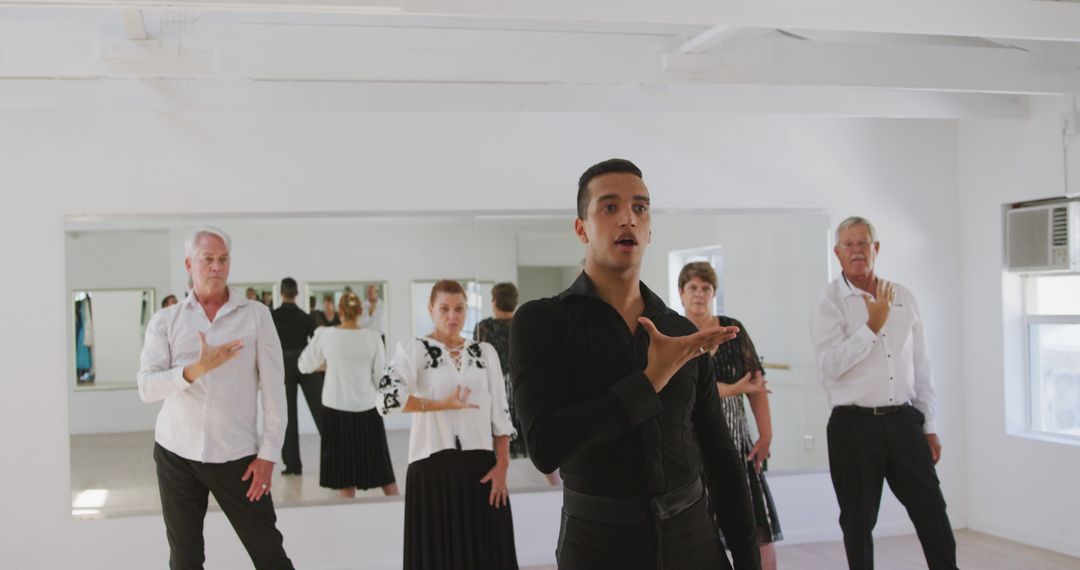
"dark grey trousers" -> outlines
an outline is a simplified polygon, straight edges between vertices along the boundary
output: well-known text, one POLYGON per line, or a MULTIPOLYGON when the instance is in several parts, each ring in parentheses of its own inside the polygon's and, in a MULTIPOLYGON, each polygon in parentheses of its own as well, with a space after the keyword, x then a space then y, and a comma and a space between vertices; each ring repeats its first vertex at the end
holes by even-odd
POLYGON ((170 569, 175 570, 202 569, 205 560, 203 526, 208 504, 208 497, 211 492, 233 527, 257 569, 292 569, 293 565, 284 551, 282 534, 276 529, 276 516, 270 494, 266 494, 258 502, 252 502, 245 496, 251 481, 242 481, 242 477, 255 455, 220 464, 197 462, 180 457, 155 443, 154 452, 160 496, 170 550, 170 569))

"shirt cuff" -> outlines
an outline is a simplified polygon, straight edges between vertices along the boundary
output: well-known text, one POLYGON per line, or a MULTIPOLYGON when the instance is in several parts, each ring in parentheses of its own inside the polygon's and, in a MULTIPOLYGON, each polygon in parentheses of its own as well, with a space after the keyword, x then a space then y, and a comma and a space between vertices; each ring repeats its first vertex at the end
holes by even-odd
POLYGON ((859 338, 864 342, 868 344, 876 343, 878 336, 869 326, 864 324, 858 331, 855 336, 859 338))
POLYGON ((262 445, 257 457, 259 458, 276 464, 281 462, 281 456, 280 445, 276 452, 267 445, 262 445))
POLYGON ((642 371, 632 373, 609 388, 610 392, 617 398, 629 416, 631 427, 635 427, 660 414, 662 409, 659 397, 651 383, 642 371))
POLYGON ((173 377, 172 381, 177 387, 179 391, 183 391, 190 387, 191 383, 187 381, 184 377, 184 366, 179 366, 173 369, 173 377))
POLYGON ((937 433, 936 422, 928 419, 924 424, 924 433, 929 434, 937 433))

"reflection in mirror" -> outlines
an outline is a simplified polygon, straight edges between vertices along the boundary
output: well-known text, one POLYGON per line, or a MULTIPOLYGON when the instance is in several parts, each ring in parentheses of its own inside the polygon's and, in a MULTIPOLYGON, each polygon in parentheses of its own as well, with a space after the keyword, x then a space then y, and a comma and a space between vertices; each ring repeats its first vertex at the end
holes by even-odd
MULTIPOLYGON (((424 334, 433 327, 426 307, 434 279, 459 277, 468 290, 470 318, 462 335, 472 339, 477 322, 492 316, 492 285, 508 281, 518 286, 519 303, 560 293, 580 274, 584 248, 572 231, 573 211, 549 215, 472 215, 227 217, 68 220, 68 291, 88 291, 93 299, 95 351, 111 340, 102 338, 98 297, 105 290, 157 291, 184 299, 188 277, 184 268, 184 239, 193 227, 210 224, 228 231, 235 247, 229 284, 241 294, 251 285, 259 298, 267 290, 279 305, 279 281, 288 275, 300 282, 301 309, 321 311, 324 293, 336 301, 346 286, 366 298, 369 285, 385 309, 381 317, 389 357, 400 341, 424 334), (432 252, 432 243, 455 244, 432 252), (377 243, 380 247, 356 248, 356 243, 377 243)), ((653 239, 644 262, 642 280, 679 311, 674 277, 684 261, 707 258, 719 274, 717 311, 739 318, 749 330, 768 368, 773 418, 772 472, 825 468, 825 403, 815 372, 805 325, 812 301, 828 281, 828 219, 819 212, 665 212, 653 210, 653 239)), ((72 511, 76 517, 155 512, 161 508, 152 456, 157 405, 142 404, 134 387, 141 342, 135 342, 115 379, 126 382, 123 390, 87 391, 71 388, 72 511)), ((273 478, 275 504, 280 507, 341 502, 337 491, 319 486, 320 440, 313 416, 302 401, 297 407, 303 476, 282 476, 278 465, 273 478)), ((385 420, 391 462, 398 482, 404 490, 411 414, 395 414, 385 420)), ((513 458, 507 482, 513 492, 552 488, 527 457, 513 458)), ((385 500, 377 488, 356 493, 358 498, 385 500)), ((106 380, 100 361, 95 364, 95 384, 106 380)), ((76 339, 74 307, 70 307, 72 339, 76 339)), ((142 296, 132 302, 141 312, 142 296)), ((141 324, 132 335, 141 339, 141 324)), ((70 370, 76 371, 74 350, 70 370)))
POLYGON ((317 326, 340 323, 340 320, 336 313, 342 295, 346 292, 353 292, 361 298, 363 309, 359 322, 361 327, 375 330, 385 339, 389 321, 387 306, 388 286, 387 281, 361 281, 322 282, 309 282, 305 284, 305 297, 307 301, 302 308, 312 316, 317 326))
POLYGON ((280 297, 278 293, 279 284, 275 283, 259 283, 237 282, 229 282, 230 287, 242 293, 247 299, 261 302, 269 308, 273 309, 280 305, 280 297))
POLYGON ((154 289, 78 290, 73 292, 73 330, 76 389, 133 387, 135 383, 135 374, 138 369, 138 358, 147 324, 155 309, 154 289))

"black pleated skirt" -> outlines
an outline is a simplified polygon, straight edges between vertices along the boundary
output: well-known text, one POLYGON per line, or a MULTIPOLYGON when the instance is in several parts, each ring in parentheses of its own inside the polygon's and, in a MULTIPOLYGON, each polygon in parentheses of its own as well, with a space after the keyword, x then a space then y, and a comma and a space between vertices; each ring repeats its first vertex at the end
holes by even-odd
POLYGON ((408 468, 405 494, 404 569, 409 570, 514 570, 518 568, 514 539, 512 515, 509 505, 496 509, 489 504, 491 484, 478 482, 495 464, 494 452, 482 450, 444 450, 410 464, 408 468))
POLYGON ((320 486, 333 489, 357 488, 364 489, 379 487, 395 482, 383 420, 375 409, 362 412, 350 412, 324 407, 322 412, 320 486))

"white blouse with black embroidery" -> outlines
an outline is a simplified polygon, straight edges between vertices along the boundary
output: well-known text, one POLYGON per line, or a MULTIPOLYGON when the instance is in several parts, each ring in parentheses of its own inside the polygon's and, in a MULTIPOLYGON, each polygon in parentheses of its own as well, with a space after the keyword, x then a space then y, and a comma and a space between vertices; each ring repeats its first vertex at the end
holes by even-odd
POLYGON ((493 436, 516 436, 510 417, 498 354, 492 345, 482 342, 466 341, 460 352, 460 357, 455 359, 444 344, 429 338, 414 338, 400 340, 384 376, 380 379, 376 397, 376 408, 382 416, 401 412, 411 395, 433 400, 446 399, 458 385, 469 390, 468 402, 480 407, 466 409, 416 413, 410 434, 409 463, 426 458, 439 451, 457 448, 464 450, 493 450, 493 436))

